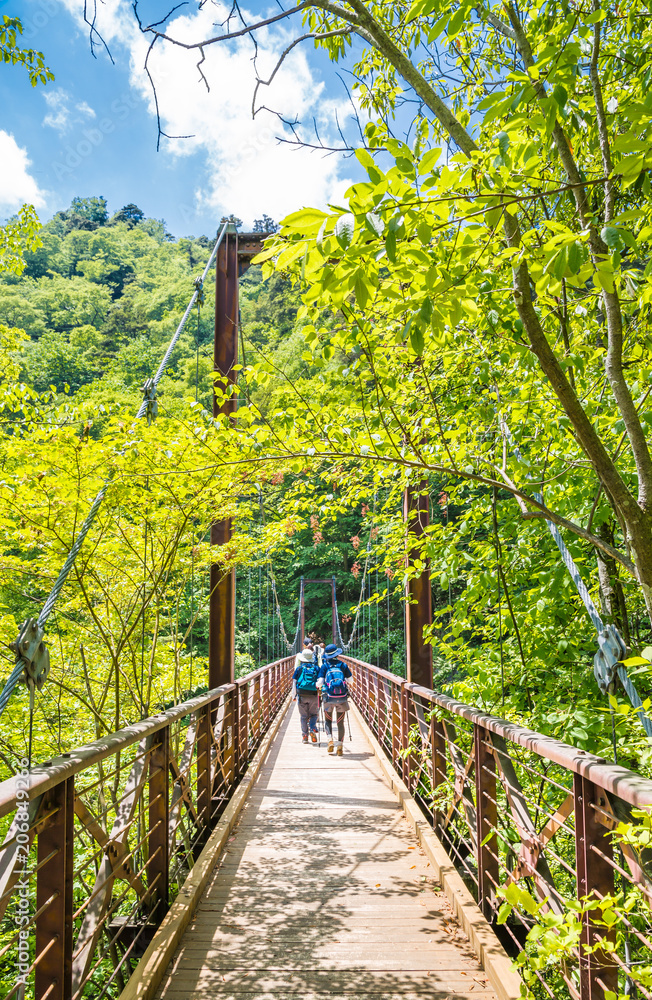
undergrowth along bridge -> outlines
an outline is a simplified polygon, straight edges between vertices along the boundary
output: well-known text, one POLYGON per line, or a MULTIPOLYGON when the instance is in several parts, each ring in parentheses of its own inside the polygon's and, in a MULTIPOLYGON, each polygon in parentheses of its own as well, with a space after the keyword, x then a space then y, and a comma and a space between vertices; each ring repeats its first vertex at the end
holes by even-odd
MULTIPOLYGON (((541 920, 563 921, 571 901, 592 894, 593 904, 578 916, 579 937, 559 964, 532 969, 536 996, 610 1000, 617 994, 652 998, 648 972, 652 927, 652 883, 648 855, 633 844, 615 844, 610 832, 636 809, 652 807, 652 782, 606 761, 458 703, 433 690, 431 650, 422 637, 431 620, 429 569, 410 582, 406 605, 406 680, 350 655, 353 699, 360 714, 355 746, 329 795, 339 823, 355 837, 374 818, 382 840, 396 834, 381 822, 389 787, 396 793, 427 860, 414 861, 414 872, 429 864, 446 897, 427 899, 428 920, 414 917, 415 893, 405 833, 392 842, 394 869, 363 836, 355 859, 366 872, 383 865, 387 885, 367 883, 348 871, 356 889, 347 903, 374 925, 381 920, 381 899, 389 899, 390 915, 375 958, 363 948, 343 966, 347 930, 362 935, 362 925, 342 926, 337 956, 319 950, 330 925, 306 908, 296 928, 311 920, 324 929, 308 955, 293 952, 292 934, 284 939, 285 978, 279 975, 279 953, 258 937, 254 942, 261 965, 255 988, 248 934, 262 934, 253 910, 242 928, 242 948, 227 940, 226 922, 209 915, 222 910, 219 875, 199 902, 248 792, 262 815, 273 801, 294 802, 295 820, 302 809, 318 814, 314 785, 333 783, 333 761, 323 756, 325 770, 296 788, 297 769, 276 732, 285 722, 294 656, 289 655, 234 681, 235 574, 211 567, 210 599, 209 692, 0 784, 0 820, 6 833, 0 849, 0 974, 3 997, 67 1000, 154 996, 194 906, 214 947, 203 965, 194 965, 203 996, 210 981, 215 996, 297 996, 424 995, 459 998, 484 991, 487 998, 515 996, 518 988, 501 949, 522 954, 527 933, 541 920), (460 940, 448 953, 449 969, 436 969, 444 936, 455 933, 446 913, 457 917, 476 955, 472 958, 460 940), (426 965, 412 968, 396 932, 404 918, 403 906, 412 916, 414 953, 426 965), (497 919, 504 893, 526 888, 527 900, 499 925, 497 919), (617 933, 605 915, 618 892, 629 898, 617 933), (301 964, 312 959, 321 963, 310 989, 301 964), (365 739, 374 752, 374 792, 368 792, 369 768, 365 739), (463 982, 466 962, 477 975, 473 984, 463 982), (274 759, 274 789, 264 761, 274 759)), ((239 235, 226 223, 210 258, 217 260, 215 370, 225 387, 236 380, 239 277, 262 246, 259 235, 239 235)), ((43 628, 105 494, 99 493, 38 620, 27 623, 16 646, 17 665, 0 698, 2 708, 24 671, 32 695, 48 673, 43 628)), ((265 891, 265 872, 249 880, 247 844, 229 876, 233 917, 245 896, 265 891)), ((426 484, 416 483, 404 493, 404 516, 414 537, 426 530, 429 512, 426 484)), ((278 834, 292 837, 279 812, 269 834, 271 888, 283 898, 278 834)), ((155 416, 155 388, 183 326, 179 326, 137 416, 155 416)), ((229 542, 232 524, 224 519, 210 528, 213 546, 229 542)), ((265 828, 244 820, 236 836, 259 842, 265 828)), ((278 914, 261 910, 263 938, 273 940, 278 914)), ((319 859, 325 843, 317 823, 310 846, 319 859)), ((213 409, 234 418, 236 401, 233 395, 213 409)), ((305 885, 318 897, 320 883, 304 865, 305 885)), ((293 653, 302 637, 301 598, 295 641, 283 640, 293 653)), ((341 640, 335 590, 333 586, 333 630, 341 640)), ((174 1000, 174 981, 161 994, 174 1000)))

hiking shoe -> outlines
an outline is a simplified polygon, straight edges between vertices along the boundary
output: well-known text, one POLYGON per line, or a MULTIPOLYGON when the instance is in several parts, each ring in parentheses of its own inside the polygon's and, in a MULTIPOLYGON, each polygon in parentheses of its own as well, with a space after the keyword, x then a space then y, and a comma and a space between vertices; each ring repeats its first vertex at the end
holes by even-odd
POLYGON ((332 738, 328 743, 328 753, 331 754, 334 752, 334 744, 332 738))
POLYGON ((308 743, 308 734, 303 734, 302 737, 302 742, 304 743, 308 743))
POLYGON ((342 756, 343 754, 343 747, 341 744, 337 746, 337 751, 336 751, 338 756, 342 756))
POLYGON ((311 740, 313 744, 316 744, 318 741, 317 733, 313 730, 310 735, 311 740))

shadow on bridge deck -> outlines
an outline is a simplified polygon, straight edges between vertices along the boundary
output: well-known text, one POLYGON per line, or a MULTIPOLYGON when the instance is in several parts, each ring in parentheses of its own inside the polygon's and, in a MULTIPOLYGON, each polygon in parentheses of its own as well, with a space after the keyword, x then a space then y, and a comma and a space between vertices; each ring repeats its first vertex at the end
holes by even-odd
POLYGON ((347 739, 343 758, 328 756, 323 738, 321 747, 301 744, 295 706, 284 720, 243 812, 156 996, 161 1000, 207 1000, 258 1000, 387 998, 429 997, 433 1000, 496 999, 487 979, 455 921, 450 906, 436 884, 429 863, 414 838, 358 723, 351 717, 353 741, 347 739))

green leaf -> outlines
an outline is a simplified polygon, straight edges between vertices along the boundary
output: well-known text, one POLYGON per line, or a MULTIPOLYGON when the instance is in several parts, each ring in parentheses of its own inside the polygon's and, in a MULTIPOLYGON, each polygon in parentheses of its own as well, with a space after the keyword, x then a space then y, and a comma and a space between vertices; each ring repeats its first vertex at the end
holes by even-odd
POLYGON ((550 269, 550 273, 551 273, 560 280, 564 277, 566 270, 568 259, 568 247, 562 247, 555 259, 554 263, 550 269))
POLYGON ((385 245, 388 258, 392 263, 396 263, 396 230, 390 226, 388 229, 385 239, 385 245))
POLYGON ((348 214, 338 218, 335 228, 335 233, 337 241, 341 248, 345 251, 351 244, 353 238, 355 226, 355 221, 352 215, 348 214))
POLYGON ((327 217, 327 213, 314 208, 304 208, 282 219, 283 232, 296 232, 305 233, 318 232, 322 224, 327 217))
POLYGON ((417 356, 421 356, 423 354, 424 346, 424 334, 422 329, 419 324, 415 322, 410 326, 409 336, 410 344, 412 349, 417 356))
POLYGON ((428 15, 438 6, 438 0, 415 0, 409 10, 406 19, 409 22, 420 16, 428 15))
POLYGON ((425 153, 419 162, 418 167, 419 174, 429 174, 435 169, 441 157, 441 148, 434 148, 425 153))
POLYGON ((581 15, 583 23, 588 25, 592 25, 604 19, 606 11, 602 10, 597 10, 587 16, 581 15))
POLYGON ((452 39, 458 34, 464 22, 467 13, 465 6, 461 5, 449 20, 447 36, 452 39))
POLYGON ((581 246, 577 242, 573 242, 568 248, 568 267, 572 274, 577 274, 579 271, 583 262, 583 255, 581 246))
POLYGON ((601 231, 601 235, 603 240, 610 249, 614 249, 618 247, 620 243, 620 234, 618 229, 612 226, 606 225, 601 231))
POLYGON ((371 212, 367 212, 365 218, 368 226, 377 237, 383 237, 385 226, 382 218, 377 213, 371 212))
POLYGON ((561 84, 557 84, 554 88, 552 96, 560 109, 563 110, 568 100, 568 94, 565 88, 561 84))
POLYGON ((594 272, 594 279, 596 283, 600 288, 609 293, 613 293, 614 289, 613 275, 609 271, 598 268, 594 272))
POLYGON ((358 149, 356 152, 356 157, 361 164, 365 169, 370 179, 374 184, 378 184, 382 179, 383 175, 382 172, 369 152, 365 149, 358 149))
POLYGON ((358 269, 355 279, 354 288, 356 299, 361 309, 365 309, 370 297, 370 285, 365 274, 364 269, 358 269))

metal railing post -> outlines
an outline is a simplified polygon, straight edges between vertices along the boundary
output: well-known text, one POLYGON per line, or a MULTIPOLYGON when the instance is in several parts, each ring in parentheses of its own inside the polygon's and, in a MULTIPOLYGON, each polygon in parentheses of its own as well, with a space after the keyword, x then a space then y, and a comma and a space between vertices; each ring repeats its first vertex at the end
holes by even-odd
POLYGON ((222 797, 226 796, 235 778, 237 765, 236 752, 238 716, 239 689, 236 685, 236 689, 225 694, 224 707, 224 718, 221 741, 221 755, 223 764, 226 786, 223 790, 222 797))
POLYGON ((399 753, 401 746, 401 691, 397 691, 397 686, 396 682, 391 682, 391 730, 392 752, 392 762, 396 770, 398 770, 400 758, 399 753))
POLYGON ((269 699, 270 682, 269 679, 269 671, 267 668, 261 678, 261 693, 262 701, 261 705, 263 725, 266 730, 270 720, 269 699))
POLYGON ((170 764, 169 741, 169 725, 152 736, 152 745, 149 758, 148 807, 148 851, 147 880, 152 893, 150 904, 152 917, 156 923, 160 922, 167 911, 169 903, 169 770, 170 764))
MULTIPOLYGON (((595 807, 606 808, 606 793, 580 774, 574 774, 574 783, 576 868, 577 874, 577 897, 581 899, 595 891, 598 896, 614 894, 613 844, 608 830, 598 822, 595 807)), ((604 1000, 606 991, 618 993, 617 965, 606 951, 600 949, 587 955, 585 947, 594 947, 602 940, 614 937, 606 928, 597 927, 590 911, 584 915, 580 945, 580 1000, 604 1000)))
POLYGON ((478 850, 478 904, 486 919, 491 921, 495 913, 496 888, 499 883, 498 842, 496 833, 497 827, 497 791, 495 758, 489 744, 491 734, 483 727, 474 722, 475 777, 476 781, 476 811, 478 850))
MULTIPOLYGON (((405 688, 405 738, 404 749, 407 750, 411 747, 411 738, 413 726, 418 726, 417 718, 417 714, 414 703, 414 694, 409 690, 405 688)), ((414 793, 418 780, 415 770, 415 760, 414 755, 411 751, 404 756, 405 781, 411 793, 414 793)))
POLYGON ((48 794, 46 811, 56 810, 38 835, 36 902, 37 913, 43 908, 36 920, 35 951, 37 962, 35 973, 35 996, 37 1000, 47 995, 49 1000, 69 1000, 72 994, 73 902, 74 776, 57 784, 48 794))
POLYGON ((237 747, 237 754, 238 758, 237 767, 237 772, 240 777, 245 771, 247 766, 249 755, 249 713, 248 682, 244 681, 242 684, 238 685, 238 723, 237 730, 238 734, 237 747))
POLYGON ((430 738, 432 765, 432 782, 433 804, 432 811, 433 827, 436 831, 440 830, 443 813, 436 807, 438 789, 446 783, 446 769, 447 765, 445 735, 441 721, 433 717, 430 723, 430 738))
POLYGON ((211 774, 211 734, 213 706, 210 702, 200 710, 198 723, 197 740, 197 784, 196 797, 198 824, 200 832, 199 843, 202 844, 205 840, 210 826, 212 789, 211 774))
POLYGON ((261 720, 261 706, 260 699, 261 685, 260 676, 256 676, 253 682, 252 717, 252 734, 255 742, 257 742, 260 736, 261 720))
MULTIPOLYGON (((400 719, 400 742, 401 750, 407 749, 409 736, 409 720, 408 693, 402 683, 400 689, 400 708, 401 712, 400 719)), ((407 755, 403 754, 401 761, 402 766, 401 768, 403 781, 409 786, 409 764, 407 755)))

